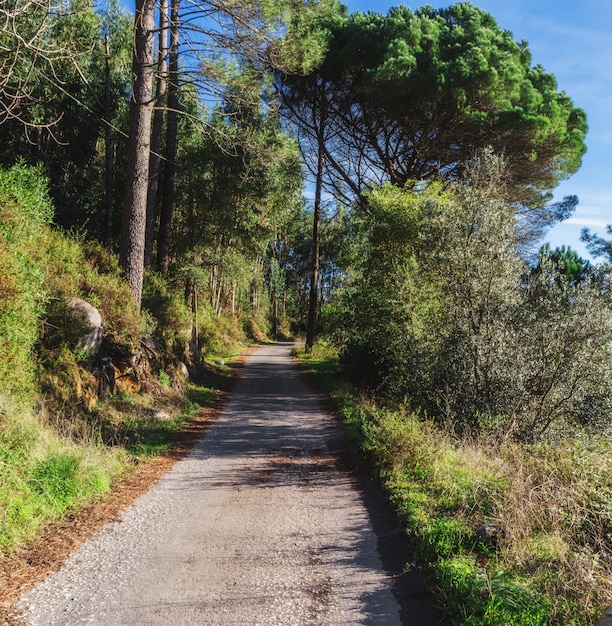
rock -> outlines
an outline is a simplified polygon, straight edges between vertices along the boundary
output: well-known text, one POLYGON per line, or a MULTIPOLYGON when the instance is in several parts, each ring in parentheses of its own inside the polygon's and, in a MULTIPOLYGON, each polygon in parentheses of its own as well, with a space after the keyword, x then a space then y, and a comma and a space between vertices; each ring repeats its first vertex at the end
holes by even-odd
POLYGON ((612 626, 612 605, 611 605, 606 608, 606 609, 603 614, 600 618, 598 622, 598 626, 612 626))
POLYGON ((478 525, 475 529, 475 534, 482 544, 498 549, 501 548, 507 539, 508 532, 505 528, 491 524, 486 523, 478 525))
POLYGON ((173 419, 171 416, 164 412, 159 410, 153 410, 151 414, 151 417, 159 421, 169 421, 173 419))
POLYGON ((98 310, 89 303, 79 298, 67 298, 66 303, 69 310, 83 317, 87 324, 88 330, 85 334, 81 336, 77 342, 77 348, 98 352, 101 346, 103 337, 102 324, 102 317, 98 310))
POLYGON ((189 371, 186 364, 184 362, 180 361, 177 364, 177 371, 187 380, 189 380, 189 371))
POLYGON ((224 360, 218 359, 217 359, 213 361, 214 364, 218 366, 224 366, 225 364, 224 360))

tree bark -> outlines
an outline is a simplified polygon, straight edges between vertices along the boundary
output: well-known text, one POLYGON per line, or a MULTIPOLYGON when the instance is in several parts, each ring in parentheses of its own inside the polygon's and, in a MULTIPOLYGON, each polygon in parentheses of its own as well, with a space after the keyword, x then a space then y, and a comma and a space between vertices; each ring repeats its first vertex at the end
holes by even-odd
POLYGON ((306 338, 305 350, 307 353, 311 352, 315 341, 318 300, 319 267, 320 261, 320 226, 322 191, 322 185, 324 161, 324 148, 322 137, 319 137, 315 194, 313 217, 312 265, 310 285, 308 314, 306 338))
POLYGON ((169 23, 168 12, 168 0, 161 0, 159 16, 158 72, 155 99, 155 107, 153 115, 150 159, 149 164, 149 176, 146 221, 145 254, 145 267, 151 267, 158 196, 163 132, 164 113, 168 78, 168 27, 169 23))
POLYGON ((167 117, 165 167, 160 218, 157 264, 162 275, 167 277, 169 266, 170 247, 172 218, 174 205, 176 170, 176 161, 178 142, 178 116, 179 110, 178 87, 179 35, 179 8, 180 0, 171 0, 170 30, 171 34, 169 62, 168 110, 167 117))
POLYGON ((139 307, 141 303, 144 268, 144 255, 150 144, 152 109, 152 89, 155 66, 154 54, 155 4, 154 0, 137 0, 134 31, 133 75, 132 97, 130 103, 130 137, 128 150, 127 179, 122 219, 122 243, 120 260, 132 294, 139 307))
POLYGON ((111 92, 110 59, 110 43, 107 35, 105 37, 105 107, 104 116, 105 172, 105 242, 108 249, 112 248, 113 240, 113 203, 114 195, 113 180, 114 158, 114 150, 111 125, 113 116, 113 110, 111 92))

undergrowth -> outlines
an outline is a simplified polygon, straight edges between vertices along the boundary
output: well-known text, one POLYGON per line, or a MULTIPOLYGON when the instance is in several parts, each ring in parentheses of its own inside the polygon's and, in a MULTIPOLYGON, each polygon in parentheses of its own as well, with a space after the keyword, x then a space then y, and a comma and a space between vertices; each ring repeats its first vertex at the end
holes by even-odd
POLYGON ((175 393, 169 388, 162 395, 119 394, 99 404, 95 412, 68 419, 50 415, 44 411, 34 412, 6 401, 0 408, 0 558, 38 536, 47 525, 84 504, 103 498, 110 491, 113 480, 128 471, 139 460, 167 452, 176 433, 204 406, 212 404, 216 396, 214 389, 193 384, 184 393, 175 393), (164 410, 162 419, 154 412, 164 410))
MULTIPOLYGON (((191 324, 191 314, 184 302, 183 289, 153 274, 147 276, 145 296, 146 311, 140 311, 134 302, 115 255, 98 244, 55 230, 49 226, 53 211, 47 192, 47 183, 39 170, 19 165, 9 170, 0 170, 0 394, 0 558, 38 536, 49 524, 85 504, 106 496, 114 479, 144 458, 165 453, 186 421, 216 398, 214 387, 221 385, 228 372, 216 371, 204 385, 187 384, 182 359, 191 324), (100 312, 103 323, 103 340, 99 353, 78 345, 89 324, 72 314, 68 303, 73 297, 85 300, 100 312), (113 385, 102 386, 102 357, 112 361, 113 385), (136 361, 131 358, 145 354, 146 358, 136 361)), ((227 350, 237 344, 234 324, 222 321, 210 322, 213 328, 228 324, 227 336, 216 346, 227 350)), ((207 355, 213 346, 204 346, 207 355)))
POLYGON ((582 435, 533 446, 492 439, 462 439, 424 416, 401 407, 392 410, 379 407, 370 399, 354 395, 343 381, 332 350, 325 346, 308 357, 302 355, 311 371, 322 374, 349 434, 373 463, 405 527, 415 566, 431 571, 431 586, 453 624, 476 626, 594 626, 612 596, 612 444, 606 438, 582 435))
POLYGON ((124 451, 106 449, 94 441, 78 444, 60 436, 37 415, 21 408, 5 404, 0 431, 0 462, 2 478, 0 484, 0 557, 35 537, 45 525, 82 504, 102 497, 109 491, 112 479, 126 467, 128 458, 124 451))

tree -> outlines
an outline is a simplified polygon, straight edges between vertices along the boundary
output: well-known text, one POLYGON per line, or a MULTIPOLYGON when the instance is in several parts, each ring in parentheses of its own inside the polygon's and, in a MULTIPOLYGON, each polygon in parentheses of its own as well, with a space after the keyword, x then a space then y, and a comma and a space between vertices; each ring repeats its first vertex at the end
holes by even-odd
MULTIPOLYGON (((358 197, 369 188, 387 181, 402 188, 408 181, 439 178, 455 181, 477 152, 488 146, 506 158, 508 182, 503 191, 509 200, 532 210, 544 208, 556 183, 578 170, 585 147, 586 119, 583 111, 574 107, 568 95, 557 91, 556 80, 539 66, 533 67, 526 42, 516 43, 509 32, 501 30, 491 15, 466 3, 458 3, 446 9, 423 8, 413 12, 404 6, 391 9, 386 17, 378 13, 355 13, 341 20, 323 18, 318 27, 328 33, 328 50, 323 63, 313 71, 326 87, 330 111, 326 156, 329 169, 327 180, 330 191, 341 181, 347 194, 358 197)), ((298 72, 278 88, 285 91, 299 89, 298 72)))
POLYGON ((290 24, 287 36, 281 41, 272 55, 276 62, 277 89, 284 112, 293 122, 299 138, 305 163, 314 179, 315 190, 313 207, 312 246, 310 253, 310 283, 305 348, 308 353, 314 347, 318 306, 320 255, 320 237, 322 202, 326 154, 326 144, 329 139, 328 119, 330 104, 327 99, 327 86, 323 77, 311 71, 323 58, 327 43, 327 34, 316 27, 316 20, 327 20, 340 19, 343 10, 335 0, 322 2, 307 13, 298 13, 290 24))
MULTIPOLYGON (((35 104, 37 100, 33 93, 32 82, 36 78, 39 71, 46 72, 52 76, 54 62, 65 57, 65 51, 61 46, 57 46, 50 35, 55 23, 53 16, 58 8, 53 0, 34 0, 27 2, 4 2, 0 7, 0 124, 10 120, 17 120, 23 124, 30 125, 22 116, 29 106, 35 104)), ((40 125, 44 126, 56 120, 42 120, 40 125)))
POLYGON ((169 14, 168 10, 169 0, 162 0, 159 11, 158 58, 157 79, 153 120, 149 172, 149 185, 147 197, 146 237, 145 242, 145 267, 151 266, 156 220, 163 136, 164 116, 168 78, 168 48, 169 14))
POLYGON ((144 270, 144 258, 150 143, 151 139, 152 91, 154 72, 154 62, 155 4, 153 0, 137 0, 134 31, 133 73, 134 78, 130 103, 130 137, 127 168, 128 178, 125 190, 125 197, 122 218, 122 240, 120 261, 134 299, 139 307, 141 301, 144 270))
POLYGON ((122 154, 121 143, 125 134, 125 112, 130 78, 128 60, 131 54, 130 17, 112 0, 102 11, 96 11, 89 0, 74 0, 57 15, 48 35, 55 48, 64 50, 64 55, 55 59, 52 68, 48 65, 31 75, 29 86, 32 103, 20 112, 19 119, 10 118, 0 125, 0 141, 3 147, 0 157, 0 163, 9 167, 19 158, 32 165, 41 163, 49 180, 49 189, 56 208, 54 222, 59 226, 76 229, 100 240, 112 238, 114 217, 120 205, 111 188, 122 184, 122 154), (44 120, 57 120, 49 126, 44 120))
MULTIPOLYGON (((561 179, 577 170, 584 150, 585 116, 564 93, 558 93, 554 77, 538 66, 533 69, 526 43, 516 44, 509 32, 500 30, 492 16, 464 2, 439 11, 427 7, 414 12, 402 6, 390 10, 387 16, 372 12, 348 14, 332 2, 292 27, 299 36, 295 45, 300 50, 300 41, 317 41, 324 54, 321 62, 311 53, 308 66, 296 63, 276 72, 276 82, 286 118, 294 127, 317 189, 319 184, 335 197, 366 208, 369 190, 387 182, 400 188, 424 180, 455 181, 470 169, 470 162, 487 147, 506 158, 506 181, 496 189, 518 213, 523 247, 528 247, 550 225, 572 213, 577 201, 574 196, 550 205, 551 191, 561 179)), ((306 345, 309 349, 314 339, 314 320, 309 320, 306 345)))
POLYGON ((543 270, 543 260, 548 260, 554 264, 558 269, 559 279, 571 285, 576 285, 584 281, 594 273, 594 269, 590 262, 579 256, 579 254, 570 247, 564 245, 551 250, 549 244, 545 244, 540 251, 540 261, 533 271, 537 273, 543 270))
MULTIPOLYGON (((587 248, 592 255, 596 257, 604 257, 608 263, 612 262, 612 241, 606 239, 598 235, 591 233, 588 228, 583 228, 582 233, 581 240, 586 244, 587 248)), ((608 235, 612 235, 612 225, 608 225, 606 231, 608 235)))
MULTIPOLYGON (((224 79, 226 73, 217 70, 234 64, 238 67, 256 62, 264 53, 266 43, 276 36, 282 23, 281 18, 288 3, 249 2, 237 3, 232 1, 215 3, 205 1, 194 3, 179 22, 178 1, 173 4, 171 22, 172 36, 171 71, 175 76, 170 81, 170 97, 175 101, 170 110, 178 113, 180 98, 180 88, 178 76, 179 58, 178 53, 179 37, 185 41, 186 54, 181 54, 182 83, 197 84, 197 97, 218 96, 219 79, 224 79)), ((142 227, 146 212, 142 207, 146 200, 144 160, 150 149, 148 134, 150 129, 153 65, 153 52, 154 6, 148 2, 137 2, 135 27, 134 84, 133 90, 127 189, 123 219, 123 239, 121 261, 136 300, 139 301, 142 283, 146 230, 142 227)), ((174 203, 175 123, 173 115, 169 115, 166 146, 167 154, 158 248, 158 263, 163 273, 167 272, 169 260, 169 243, 174 203)))
POLYGON ((430 183, 403 190, 389 185, 368 195, 368 212, 362 213, 361 259, 355 279, 346 296, 342 342, 342 358, 350 375, 360 384, 369 386, 393 402, 408 402, 464 432, 491 432, 531 442, 577 426, 607 428, 612 418, 612 368, 609 347, 612 336, 612 321, 600 283, 589 276, 573 281, 562 262, 543 249, 538 267, 530 272, 518 253, 518 228, 507 202, 498 198, 497 187, 506 178, 502 162, 485 153, 463 180, 444 190, 430 183))
POLYGON ((288 222, 301 204, 302 175, 299 154, 295 142, 282 132, 275 109, 262 103, 264 85, 260 81, 257 72, 245 69, 234 77, 226 89, 224 101, 209 118, 210 134, 202 135, 190 116, 182 121, 194 129, 190 139, 182 142, 177 159, 177 209, 173 240, 173 253, 208 274, 210 301, 217 314, 226 309, 236 312, 240 300, 251 298, 255 309, 261 300, 259 292, 265 276, 269 276, 266 265, 271 262, 267 252, 269 242, 276 240, 278 233, 286 231, 288 222))
POLYGON ((168 276, 169 262, 170 232, 174 207, 176 172, 176 163, 178 144, 178 117, 180 112, 179 89, 179 0, 171 0, 170 33, 169 66, 168 110, 167 115, 166 132, 165 168, 163 181, 158 246, 157 265, 163 276, 168 276))

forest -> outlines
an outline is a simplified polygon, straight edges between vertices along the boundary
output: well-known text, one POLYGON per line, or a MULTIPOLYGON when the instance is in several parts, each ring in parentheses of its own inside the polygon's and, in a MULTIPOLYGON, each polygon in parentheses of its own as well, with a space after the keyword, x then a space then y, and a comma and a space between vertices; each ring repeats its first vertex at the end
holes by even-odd
POLYGON ((584 260, 572 248, 542 245, 548 229, 571 215, 579 199, 552 200, 556 186, 579 170, 586 148, 587 118, 555 80, 494 17, 470 3, 352 14, 337 0, 136 0, 135 16, 115 0, 9 0, 0 9, 0 561, 38 535, 48 523, 109 492, 114 479, 137 461, 163 451, 168 439, 214 391, 211 380, 226 368, 225 362, 251 342, 293 338, 301 361, 323 380, 350 437, 379 478, 404 523, 416 566, 424 571, 450 623, 480 626, 597 624, 612 596, 612 291, 612 242, 586 230, 582 236, 597 263, 584 260), (172 416, 167 422, 152 417, 154 405, 172 416), (91 309, 101 317, 92 334, 91 309))

